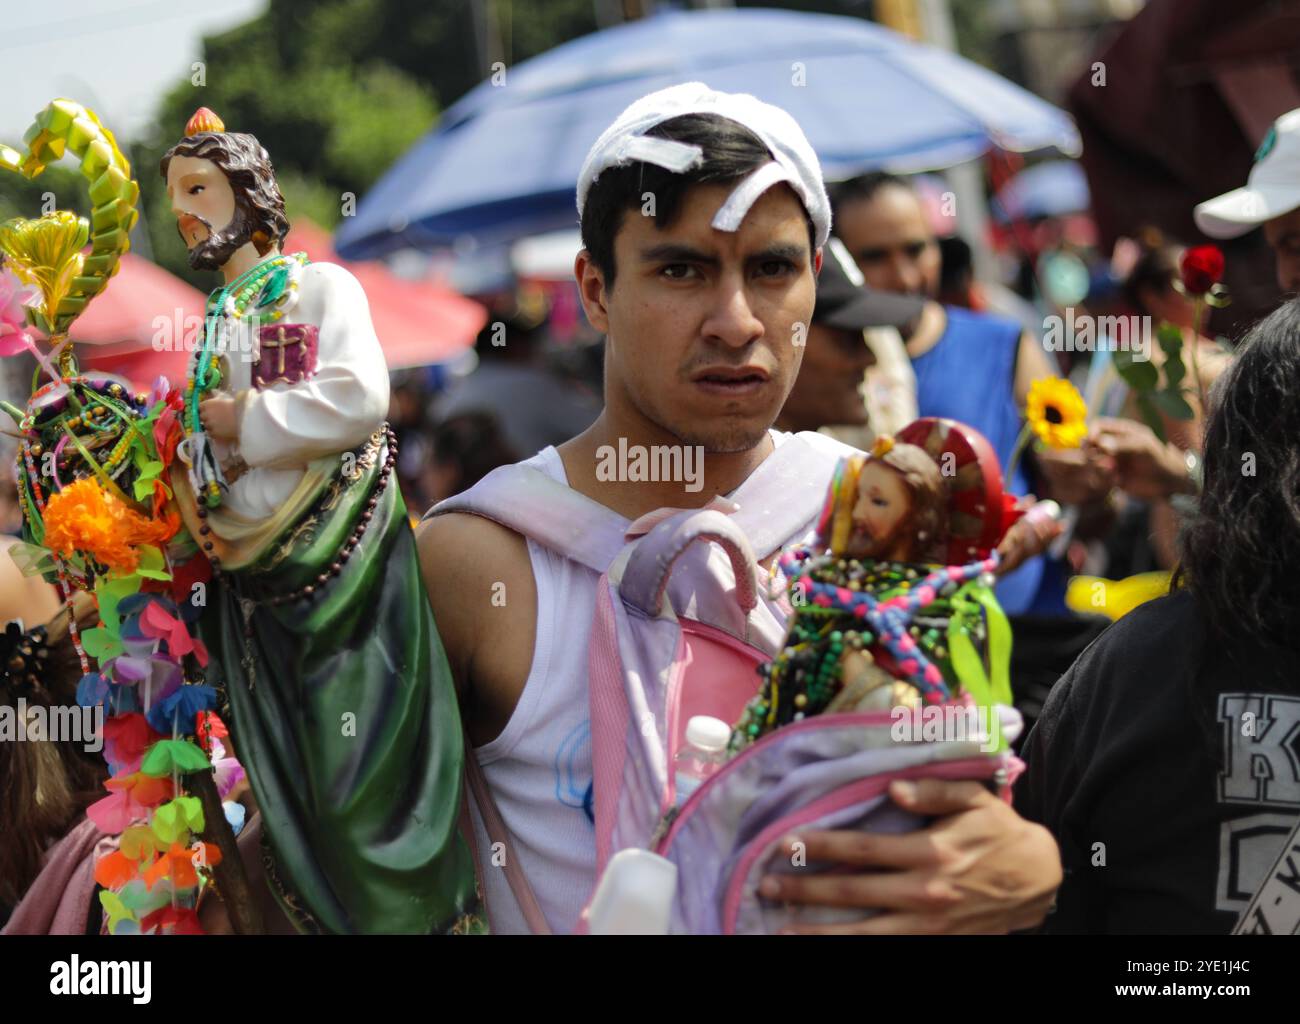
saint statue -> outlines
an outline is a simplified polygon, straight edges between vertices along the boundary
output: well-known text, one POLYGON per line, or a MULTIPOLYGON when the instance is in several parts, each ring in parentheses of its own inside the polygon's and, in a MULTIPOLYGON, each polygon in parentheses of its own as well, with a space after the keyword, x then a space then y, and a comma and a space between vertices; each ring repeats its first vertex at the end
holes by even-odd
POLYGON ((227 701, 231 736, 264 820, 266 878, 298 928, 335 933, 464 931, 476 926, 477 901, 472 857, 458 829, 464 747, 452 679, 422 584, 407 510, 392 475, 397 440, 384 421, 390 396, 387 369, 361 284, 344 268, 280 251, 289 226, 268 153, 253 135, 228 132, 214 113, 202 108, 160 163, 170 201, 193 268, 218 271, 224 283, 211 294, 177 414, 181 429, 169 477, 183 521, 213 569, 197 628, 212 658, 206 676, 227 701))

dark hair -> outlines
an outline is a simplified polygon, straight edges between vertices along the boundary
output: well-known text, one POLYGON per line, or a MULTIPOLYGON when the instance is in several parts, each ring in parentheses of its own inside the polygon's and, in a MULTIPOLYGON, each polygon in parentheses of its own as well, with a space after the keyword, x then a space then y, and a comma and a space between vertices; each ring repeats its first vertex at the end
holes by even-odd
POLYGON ((968 292, 974 276, 973 256, 970 244, 959 235, 951 235, 938 240, 941 262, 939 293, 954 298, 960 297, 964 303, 969 301, 968 292))
POLYGON ((450 416, 433 429, 431 460, 440 465, 454 467, 457 477, 454 494, 468 489, 497 467, 517 462, 520 457, 509 444, 497 416, 488 411, 471 411, 450 416))
MULTIPOLYGON (((603 171, 590 186, 581 215, 581 240, 596 267, 603 273, 606 288, 612 288, 616 274, 613 243, 627 211, 641 208, 645 192, 653 194, 655 202, 655 225, 662 229, 672 225, 689 188, 702 184, 726 184, 740 180, 772 159, 772 153, 754 133, 739 123, 715 114, 684 114, 664 121, 648 130, 645 134, 700 146, 703 152, 702 163, 679 174, 639 161, 603 171)), ((806 210, 811 248, 815 248, 815 231, 806 210)))
POLYGON ((1160 292, 1167 291, 1178 278, 1180 247, 1168 243, 1157 229, 1147 229, 1139 233, 1140 254, 1124 281, 1122 291, 1126 303, 1140 314, 1149 314, 1141 298, 1141 293, 1148 289, 1160 292))
MULTIPOLYGON (((0 817, 6 836, 0 844, 0 905, 15 906, 40 872, 47 849, 74 828, 88 805, 103 796, 102 784, 109 772, 102 753, 84 750, 84 742, 56 741, 46 737, 30 742, 0 742, 0 817)), ((49 651, 35 683, 0 674, 0 704, 17 712, 19 698, 31 710, 77 705, 76 688, 83 672, 69 630, 70 614, 76 615, 78 631, 88 630, 99 620, 94 600, 80 591, 74 598, 71 613, 67 604, 46 625, 45 648, 49 651)))
POLYGON ((829 186, 828 191, 832 209, 832 221, 837 217, 842 206, 850 202, 865 201, 872 199, 880 190, 888 186, 899 187, 915 195, 916 191, 912 183, 908 178, 885 171, 873 171, 829 186))
POLYGON ((166 152, 160 162, 160 172, 165 179, 171 159, 176 156, 209 160, 219 168, 230 182, 236 202, 236 215, 247 219, 249 236, 262 256, 274 245, 281 244, 289 229, 283 197, 278 187, 269 155, 253 135, 242 133, 216 132, 201 132, 183 139, 166 152))
POLYGON ((1253 327, 1237 350, 1235 359, 1215 385, 1204 445, 1204 489, 1197 509, 1180 541, 1181 561, 1178 577, 1196 597, 1213 631, 1230 646, 1265 644, 1292 651, 1300 650, 1300 634, 1295 621, 1300 597, 1300 300, 1291 300, 1253 327))

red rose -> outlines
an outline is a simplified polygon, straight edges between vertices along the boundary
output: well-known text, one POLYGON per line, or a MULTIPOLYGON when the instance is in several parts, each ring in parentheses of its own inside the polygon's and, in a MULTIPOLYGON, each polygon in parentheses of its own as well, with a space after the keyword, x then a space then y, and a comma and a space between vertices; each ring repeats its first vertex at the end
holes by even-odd
POLYGON ((1222 276, 1224 268, 1224 258, 1222 253, 1215 245, 1202 245, 1186 249, 1181 257, 1180 270, 1182 283, 1185 290, 1191 295, 1203 295, 1209 292, 1214 284, 1218 283, 1222 276))

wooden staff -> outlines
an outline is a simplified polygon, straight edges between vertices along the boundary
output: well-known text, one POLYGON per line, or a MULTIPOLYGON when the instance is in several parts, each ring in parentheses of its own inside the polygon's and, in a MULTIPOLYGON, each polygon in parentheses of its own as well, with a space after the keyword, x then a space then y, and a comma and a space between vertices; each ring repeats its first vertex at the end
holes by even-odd
POLYGON ((186 785, 200 800, 204 811, 205 829, 200 833, 204 841, 213 841, 221 852, 221 861, 210 868, 236 934, 264 934, 264 928, 260 909, 253 893, 233 831, 225 816, 212 771, 200 771, 186 775, 186 785))

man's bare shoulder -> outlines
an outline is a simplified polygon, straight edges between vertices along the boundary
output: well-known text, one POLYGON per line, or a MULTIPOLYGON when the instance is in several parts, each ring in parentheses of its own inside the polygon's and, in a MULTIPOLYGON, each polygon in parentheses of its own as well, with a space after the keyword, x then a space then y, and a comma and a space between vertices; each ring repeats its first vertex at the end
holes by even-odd
MULTIPOLYGON (((493 521, 473 514, 453 512, 431 517, 419 525, 416 536, 423 578, 439 627, 450 654, 453 646, 474 640, 478 624, 490 610, 502 608, 505 595, 529 599, 507 604, 531 607, 534 584, 526 541, 521 535, 493 521)), ((472 651, 461 652, 468 657, 472 651)))
POLYGON ((459 693, 474 695, 467 702, 467 723, 475 743, 485 743, 500 733, 512 713, 531 665, 536 623, 536 588, 526 540, 520 534, 485 518, 465 513, 448 513, 423 521, 416 533, 423 578, 436 623, 459 693))
POLYGON ((454 512, 428 518, 417 529, 417 542, 424 580, 436 614, 449 604, 454 604, 471 614, 481 615, 485 608, 501 607, 502 592, 523 597, 535 590, 526 540, 520 534, 491 520, 472 514, 454 512))
POLYGON ((528 564, 527 542, 520 534, 490 519, 469 513, 450 512, 427 518, 418 525, 416 535, 422 564, 428 562, 444 570, 476 575, 485 574, 492 566, 507 566, 517 563, 528 564))

